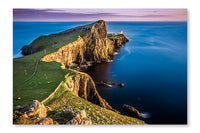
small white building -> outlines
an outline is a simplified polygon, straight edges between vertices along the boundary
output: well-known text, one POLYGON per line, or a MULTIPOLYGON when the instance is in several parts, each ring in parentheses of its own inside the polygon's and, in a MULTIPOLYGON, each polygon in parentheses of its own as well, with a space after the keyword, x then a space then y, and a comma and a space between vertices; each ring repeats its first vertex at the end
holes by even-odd
POLYGON ((115 35, 123 34, 123 33, 122 29, 121 32, 116 32, 115 35))

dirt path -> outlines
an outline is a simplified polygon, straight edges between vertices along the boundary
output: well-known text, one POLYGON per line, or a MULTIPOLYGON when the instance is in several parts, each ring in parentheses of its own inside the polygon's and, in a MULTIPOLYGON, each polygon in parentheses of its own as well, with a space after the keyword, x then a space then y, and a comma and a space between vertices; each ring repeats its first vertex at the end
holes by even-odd
POLYGON ((16 87, 26 82, 32 78, 35 74, 37 72, 38 64, 38 63, 40 59, 38 59, 36 63, 34 72, 33 73, 30 77, 23 81, 15 85, 12 86, 15 87, 16 87))
POLYGON ((59 88, 63 82, 62 80, 61 82, 54 91, 55 92, 53 92, 45 99, 40 103, 45 103, 50 97, 54 95, 54 94, 59 88))
MULTIPOLYGON (((13 88, 23 84, 28 81, 36 74, 38 66, 38 64, 40 60, 45 54, 39 58, 36 63, 34 72, 33 73, 30 77, 23 81, 15 85, 13 85, 13 88)), ((49 37, 50 41, 51 45, 52 43, 52 48, 56 47, 55 46, 55 45, 51 39, 49 37)))

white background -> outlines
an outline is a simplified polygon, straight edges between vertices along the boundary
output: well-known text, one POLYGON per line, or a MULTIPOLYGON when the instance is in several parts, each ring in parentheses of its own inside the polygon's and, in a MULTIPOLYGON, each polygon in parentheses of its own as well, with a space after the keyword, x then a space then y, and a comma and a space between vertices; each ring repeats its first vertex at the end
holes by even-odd
POLYGON ((200 102, 200 59, 200 8, 198 0, 139 0, 136 1, 132 0, 77 0, 56 0, 52 1, 48 0, 4 0, 0 0, 0 44, 1 48, 0 55, 1 62, 0 77, 0 95, 1 101, 0 112, 0 132, 29 132, 31 133, 42 132, 97 132, 106 133, 104 132, 116 133, 130 132, 161 133, 170 133, 179 132, 183 133, 188 132, 200 132, 200 102), (178 125, 148 125, 136 126, 132 125, 128 126, 121 126, 116 125, 112 126, 107 125, 103 126, 20 126, 12 125, 12 42, 12 9, 15 8, 187 8, 188 10, 188 125, 184 126, 178 125))

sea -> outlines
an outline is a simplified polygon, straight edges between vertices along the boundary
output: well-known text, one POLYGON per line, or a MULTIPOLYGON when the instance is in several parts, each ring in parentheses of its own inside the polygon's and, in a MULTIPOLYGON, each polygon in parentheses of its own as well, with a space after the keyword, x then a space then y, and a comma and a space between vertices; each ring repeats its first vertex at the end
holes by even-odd
MULTIPOLYGON (((143 120, 148 124, 187 124, 187 22, 107 22, 107 32, 112 33, 124 31, 122 32, 129 40, 114 56, 112 62, 97 64, 92 66, 87 69, 87 73, 90 74, 94 81, 102 81, 118 83, 124 83, 123 87, 116 85, 102 86, 104 85, 97 85, 97 89, 102 98, 104 98, 114 109, 118 110, 121 114, 132 117, 136 117, 121 108, 125 104, 132 106, 140 111, 141 115, 136 118, 143 120)), ((30 44, 33 40, 42 35, 46 35, 63 31, 74 27, 92 23, 90 22, 13 22, 13 58, 17 58, 23 56, 21 53, 21 48, 25 45, 30 44)))

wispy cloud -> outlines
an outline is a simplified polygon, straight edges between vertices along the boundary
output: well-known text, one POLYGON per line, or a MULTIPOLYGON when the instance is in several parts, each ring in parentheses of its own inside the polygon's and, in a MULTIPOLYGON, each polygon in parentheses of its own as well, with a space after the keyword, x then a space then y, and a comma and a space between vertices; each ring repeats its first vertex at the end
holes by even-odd
POLYGON ((13 20, 16 21, 91 21, 99 19, 102 19, 110 21, 183 21, 187 20, 187 10, 185 9, 13 9, 13 20))

